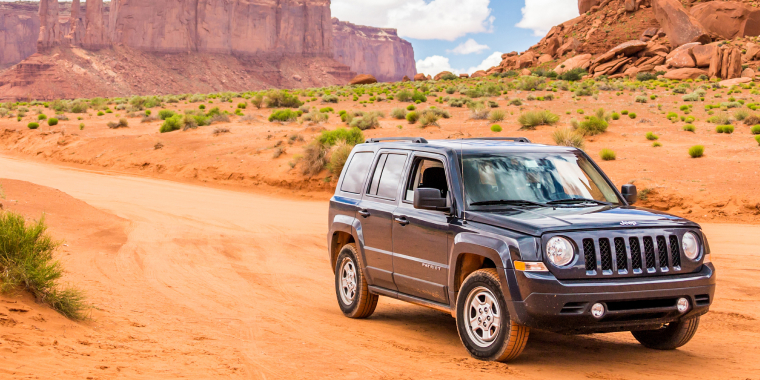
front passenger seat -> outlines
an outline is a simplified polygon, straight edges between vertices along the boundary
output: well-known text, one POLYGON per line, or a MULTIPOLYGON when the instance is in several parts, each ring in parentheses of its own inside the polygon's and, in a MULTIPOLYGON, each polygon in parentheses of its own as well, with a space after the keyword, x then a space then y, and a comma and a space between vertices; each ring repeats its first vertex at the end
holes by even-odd
POLYGON ((441 195, 445 198, 447 196, 448 188, 445 171, 445 168, 435 167, 424 170, 421 183, 419 187, 422 188, 432 188, 437 189, 441 191, 441 195))

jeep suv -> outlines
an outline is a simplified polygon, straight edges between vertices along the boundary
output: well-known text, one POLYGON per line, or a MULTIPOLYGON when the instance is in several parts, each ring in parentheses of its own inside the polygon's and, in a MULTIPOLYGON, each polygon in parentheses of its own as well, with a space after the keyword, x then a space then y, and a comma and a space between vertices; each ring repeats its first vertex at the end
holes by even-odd
POLYGON ((422 138, 371 139, 353 148, 330 203, 328 245, 330 262, 334 272, 338 306, 348 318, 367 318, 374 312, 380 295, 444 311, 455 317, 460 340, 473 357, 484 360, 508 361, 523 351, 531 328, 569 334, 629 331, 644 346, 656 349, 674 349, 687 343, 695 335, 701 315, 707 312, 714 296, 716 278, 707 240, 699 225, 674 215, 630 206, 638 199, 635 186, 627 183, 620 192, 586 153, 574 148, 531 144, 526 138, 478 139, 427 141, 422 138))

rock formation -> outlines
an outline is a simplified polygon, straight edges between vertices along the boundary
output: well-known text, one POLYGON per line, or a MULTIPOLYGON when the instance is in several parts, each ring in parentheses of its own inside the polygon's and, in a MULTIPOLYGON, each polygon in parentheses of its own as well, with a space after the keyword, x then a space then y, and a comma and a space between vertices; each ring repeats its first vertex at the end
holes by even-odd
POLYGON ((580 15, 581 14, 583 14, 591 10, 591 8, 601 3, 601 0, 578 0, 578 6, 580 15))
POLYGON ((372 73, 380 82, 400 81, 404 76, 413 77, 417 74, 414 53, 411 43, 398 37, 396 29, 377 28, 357 25, 332 18, 334 58, 359 73, 372 73))
POLYGON ((58 0, 41 0, 39 8, 40 27, 38 41, 37 39, 38 50, 57 45, 61 43, 62 36, 59 25, 59 9, 58 0))
POLYGON ((752 36, 760 35, 760 10, 746 5, 742 3, 733 1, 719 2, 714 1, 712 2, 702 3, 698 4, 691 8, 690 13, 705 29, 708 32, 722 39, 732 39, 737 37, 752 36))
MULTIPOLYGON (((103 0, 87 0, 86 5, 85 32, 81 44, 88 49, 99 49, 110 45, 110 41, 104 22, 103 0)), ((74 30, 74 26, 72 24, 72 30, 74 30)))
POLYGON ((4 3, 0 1, 0 69, 17 63, 36 52, 36 44, 40 34, 40 20, 38 14, 38 6, 27 4, 4 3))
POLYGON ((652 0, 652 5, 655 16, 660 25, 664 30, 668 37, 672 45, 677 46, 692 42, 697 42, 708 43, 712 41, 708 34, 699 22, 693 17, 689 15, 678 0, 652 0))
POLYGON ((80 13, 81 9, 80 0, 73 0, 72 2, 70 15, 68 23, 69 23, 69 30, 64 35, 63 39, 66 44, 71 45, 79 44, 82 39, 83 32, 82 27, 80 24, 80 13))

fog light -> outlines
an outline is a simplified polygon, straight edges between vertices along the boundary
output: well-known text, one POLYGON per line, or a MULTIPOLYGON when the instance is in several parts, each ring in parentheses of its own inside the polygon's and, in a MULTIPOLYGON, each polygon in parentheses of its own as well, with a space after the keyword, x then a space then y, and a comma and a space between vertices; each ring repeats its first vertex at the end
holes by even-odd
POLYGON ((682 313, 686 312, 689 308, 689 301, 685 298, 679 298, 677 302, 677 310, 681 313, 682 313))
POLYGON ((594 303, 596 304, 592 305, 591 312, 593 317, 599 319, 603 317, 605 313, 605 308, 603 304, 599 303, 594 303))

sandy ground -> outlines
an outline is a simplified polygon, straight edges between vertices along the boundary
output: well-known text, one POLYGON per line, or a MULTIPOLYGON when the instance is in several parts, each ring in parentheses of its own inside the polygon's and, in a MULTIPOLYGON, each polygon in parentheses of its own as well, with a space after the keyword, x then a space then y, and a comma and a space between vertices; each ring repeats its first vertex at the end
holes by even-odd
POLYGON ((644 349, 627 333, 580 336, 566 336, 533 331, 527 349, 517 361, 507 364, 481 362, 470 358, 459 342, 453 319, 447 314, 383 298, 372 318, 360 321, 345 319, 337 306, 325 246, 327 202, 299 200, 120 175, 107 175, 0 157, 0 182, 5 192, 4 208, 19 211, 34 219, 45 213, 53 235, 66 243, 57 254, 67 269, 66 280, 84 289, 94 306, 91 323, 73 323, 22 296, 0 298, 0 378, 112 379, 215 378, 275 379, 284 378, 470 379, 474 376, 527 379, 632 379, 637 378, 760 379, 760 273, 753 264, 758 257, 756 240, 760 227, 734 224, 705 224, 720 277, 715 302, 692 342, 678 351, 661 352, 644 349))

